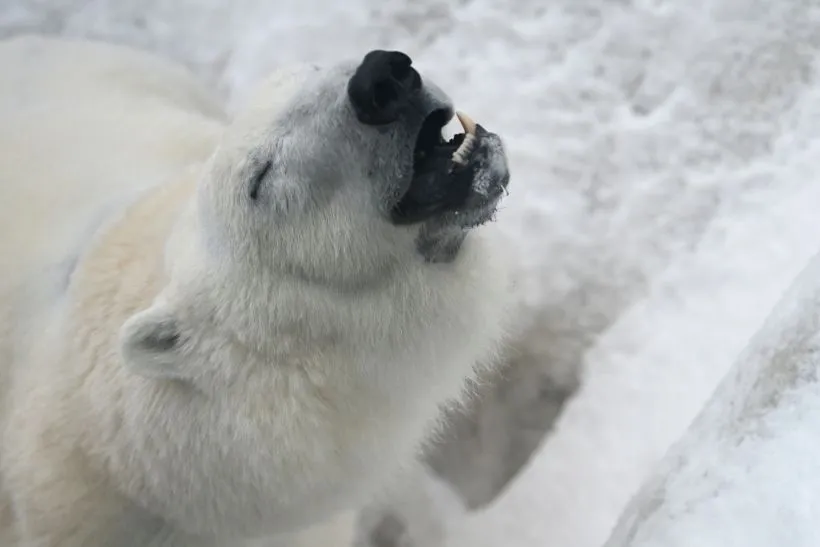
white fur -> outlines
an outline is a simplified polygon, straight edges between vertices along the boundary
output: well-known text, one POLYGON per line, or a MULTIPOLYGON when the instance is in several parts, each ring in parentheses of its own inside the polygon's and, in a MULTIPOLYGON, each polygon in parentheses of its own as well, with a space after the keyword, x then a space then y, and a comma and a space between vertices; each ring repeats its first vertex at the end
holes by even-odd
POLYGON ((472 231, 452 263, 430 264, 421 259, 415 244, 419 229, 394 227, 376 215, 368 161, 374 161, 387 181, 397 149, 386 147, 374 156, 363 147, 375 136, 349 126, 340 93, 350 65, 320 70, 310 67, 276 75, 262 84, 246 110, 227 126, 218 104, 184 72, 152 57, 110 46, 26 38, 0 44, 0 267, 0 370, 3 437, 0 446, 0 545, 35 547, 217 547, 300 530, 364 502, 410 460, 436 424, 442 404, 457 399, 476 366, 492 361, 506 321, 506 274, 489 226, 472 231), (260 158, 275 160, 258 205, 247 202, 247 185, 260 158))

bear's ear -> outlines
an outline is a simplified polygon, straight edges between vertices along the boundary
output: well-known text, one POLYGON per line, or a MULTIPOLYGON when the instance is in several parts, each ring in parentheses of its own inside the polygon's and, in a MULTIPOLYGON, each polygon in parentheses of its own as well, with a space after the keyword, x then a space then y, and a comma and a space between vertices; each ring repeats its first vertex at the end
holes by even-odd
POLYGON ((182 341, 179 323, 172 310, 165 304, 154 304, 153 306, 130 317, 121 328, 120 335, 121 351, 126 367, 135 373, 147 377, 161 379, 184 379, 180 348, 182 341))

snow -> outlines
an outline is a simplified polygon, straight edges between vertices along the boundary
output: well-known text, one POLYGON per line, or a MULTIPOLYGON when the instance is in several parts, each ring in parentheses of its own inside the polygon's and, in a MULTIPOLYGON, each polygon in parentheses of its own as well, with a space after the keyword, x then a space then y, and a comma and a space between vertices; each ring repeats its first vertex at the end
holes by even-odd
POLYGON ((816 256, 738 360, 683 439, 668 453, 659 469, 626 510, 606 547, 681 547, 695 543, 700 547, 765 547, 779 545, 810 547, 818 545, 820 512, 820 467, 817 456, 820 440, 820 303, 820 255, 816 256))
MULTIPOLYGON (((820 86, 817 82, 820 6, 810 0, 517 0, 406 1, 402 0, 58 0, 0 0, 0 35, 29 30, 98 37, 148 48, 179 59, 219 89, 233 107, 256 78, 280 64, 302 61, 330 61, 378 47, 407 50, 420 70, 452 95, 461 109, 506 139, 513 178, 500 222, 517 260, 521 318, 554 342, 547 361, 554 368, 583 366, 585 383, 533 460, 491 507, 450 521, 448 546, 547 545, 558 547, 597 547, 603 544, 627 501, 684 431, 788 286, 818 249, 820 187, 815 176, 820 147, 820 86)), ((782 445, 794 448, 806 441, 798 429, 782 445)), ((787 545, 773 531, 767 546, 787 545)))

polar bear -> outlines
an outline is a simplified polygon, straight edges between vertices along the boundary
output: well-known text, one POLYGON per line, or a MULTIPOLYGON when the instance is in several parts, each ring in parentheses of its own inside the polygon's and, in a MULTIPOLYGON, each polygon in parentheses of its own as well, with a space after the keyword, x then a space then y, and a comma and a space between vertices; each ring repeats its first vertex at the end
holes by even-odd
POLYGON ((296 533, 361 505, 412 460, 440 418, 441 407, 459 399, 476 370, 491 364, 504 342, 509 314, 506 265, 491 221, 509 182, 509 171, 501 138, 462 115, 465 132, 445 141, 440 130, 456 115, 449 96, 418 73, 404 52, 375 50, 357 60, 281 71, 260 83, 242 111, 230 120, 218 101, 182 69, 142 52, 97 43, 24 36, 0 44, 0 393, 0 544, 29 547, 227 547, 296 533))

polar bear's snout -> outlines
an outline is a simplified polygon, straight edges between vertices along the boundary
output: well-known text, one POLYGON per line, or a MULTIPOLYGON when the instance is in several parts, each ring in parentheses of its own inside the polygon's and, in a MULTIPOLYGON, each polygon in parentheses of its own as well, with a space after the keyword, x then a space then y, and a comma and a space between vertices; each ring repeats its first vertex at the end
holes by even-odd
POLYGON ((498 136, 490 132, 463 113, 456 113, 450 98, 434 84, 423 79, 413 66, 410 56, 398 51, 375 50, 366 54, 347 82, 347 97, 358 121, 365 126, 376 126, 389 133, 391 127, 404 124, 419 128, 413 134, 412 174, 403 187, 391 212, 393 222, 400 225, 432 221, 439 226, 446 225, 468 229, 491 220, 509 181, 509 173, 503 144, 498 136), (452 119, 456 114, 465 131, 446 141, 441 131, 452 119))

